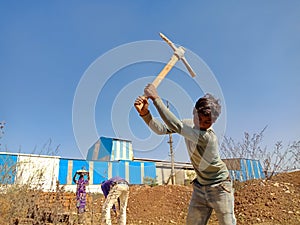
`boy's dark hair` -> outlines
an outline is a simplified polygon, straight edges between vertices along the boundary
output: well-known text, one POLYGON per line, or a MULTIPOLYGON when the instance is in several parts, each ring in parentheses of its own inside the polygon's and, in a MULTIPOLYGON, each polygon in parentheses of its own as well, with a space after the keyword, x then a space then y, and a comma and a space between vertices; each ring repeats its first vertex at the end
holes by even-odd
POLYGON ((217 99, 213 96, 210 94, 208 93, 203 96, 204 97, 199 98, 195 105, 195 109, 196 109, 198 113, 205 115, 211 115, 212 119, 216 120, 220 114, 221 112, 221 106, 218 99, 217 99))

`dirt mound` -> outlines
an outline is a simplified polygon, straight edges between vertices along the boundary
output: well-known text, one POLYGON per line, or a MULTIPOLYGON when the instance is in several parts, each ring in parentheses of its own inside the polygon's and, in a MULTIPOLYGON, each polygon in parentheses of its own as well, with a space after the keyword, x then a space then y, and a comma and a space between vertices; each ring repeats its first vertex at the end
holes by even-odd
MULTIPOLYGON (((235 183, 235 211, 238 224, 285 224, 287 225, 300 224, 300 171, 296 172, 280 174, 274 177, 271 181, 259 180, 253 180, 241 183, 235 183)), ((139 224, 147 225, 148 224, 157 224, 162 225, 173 224, 184 225, 187 214, 187 210, 192 192, 192 186, 166 185, 168 186, 156 186, 152 187, 146 186, 132 186, 130 189, 130 196, 128 204, 128 224, 134 225, 139 224)), ((209 223, 211 225, 218 224, 217 219, 213 213, 209 223)))
POLYGON ((161 185, 153 187, 145 186, 132 186, 130 190, 130 196, 128 204, 128 224, 184 224, 186 217, 188 206, 192 191, 192 189, 190 186, 168 185, 161 185))
MULTIPOLYGON (((253 180, 241 183, 237 182, 234 184, 235 192, 235 212, 237 219, 237 224, 284 225, 296 225, 300 224, 300 171, 296 172, 279 174, 270 181, 262 180, 253 180)), ((170 185, 163 185, 151 187, 144 185, 131 185, 127 211, 127 224, 130 225, 185 225, 189 202, 192 194, 192 186, 170 185)), ((59 210, 59 213, 51 216, 56 216, 56 220, 62 222, 54 224, 78 224, 78 220, 75 211, 75 195, 70 193, 48 193, 47 202, 41 200, 45 199, 44 193, 41 197, 39 203, 43 202, 43 204, 38 206, 39 209, 45 208, 57 209, 63 207, 65 210, 59 210), (59 218, 65 218, 66 215, 69 222, 64 222, 59 218)), ((85 214, 84 224, 89 225, 100 224, 101 213, 101 209, 105 199, 101 194, 94 195, 90 194, 88 200, 87 211, 85 214)), ((0 218, 0 224, 9 224, 3 221, 9 221, 5 213, 9 208, 9 202, 4 201, 0 201, 2 206, 0 218)), ((19 212, 18 221, 24 221, 13 224, 23 225, 36 224, 36 220, 41 222, 39 218, 23 218, 19 212)), ((218 224, 215 214, 213 213, 208 225, 214 225, 218 224)), ((117 217, 112 215, 113 225, 117 224, 117 217)), ((48 222, 49 225, 54 223, 48 222)))
POLYGON ((242 184, 235 193, 235 208, 236 216, 240 224, 252 224, 264 222, 268 222, 271 224, 300 224, 300 184, 299 186, 300 178, 300 172, 294 172, 296 173, 284 174, 274 177, 274 179, 270 181, 258 180, 249 181, 242 184))

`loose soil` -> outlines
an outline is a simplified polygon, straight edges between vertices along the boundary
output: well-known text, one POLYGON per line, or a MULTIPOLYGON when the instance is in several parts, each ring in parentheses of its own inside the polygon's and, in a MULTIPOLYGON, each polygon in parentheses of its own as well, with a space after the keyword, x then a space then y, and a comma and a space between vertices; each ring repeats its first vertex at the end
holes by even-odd
MULTIPOLYGON (((274 176, 271 180, 253 180, 241 183, 237 182, 234 184, 235 192, 235 213, 237 220, 237 224, 274 225, 300 225, 300 171, 285 173, 274 176)), ((184 225, 186 219, 188 207, 192 192, 192 186, 174 185, 162 185, 150 187, 145 185, 131 185, 127 211, 127 224, 130 225, 184 225)), ((101 195, 91 195, 89 198, 84 224, 91 225, 100 223, 101 208, 105 198, 101 195)), ((209 221, 209 225, 214 225, 219 224, 214 212, 209 221)), ((113 224, 117 224, 117 216, 112 215, 113 224)), ((24 224, 30 224, 29 220, 28 222, 20 220, 19 225, 24 224)), ((75 220, 71 224, 79 224, 75 220)), ((71 209, 74 211, 73 205, 71 209)), ((52 223, 44 223, 49 225, 52 223)))
MULTIPOLYGON (((255 224, 272 225, 277 224, 296 225, 300 225, 300 171, 296 172, 286 173, 275 176, 270 181, 260 180, 253 180, 241 183, 235 182, 235 212, 237 220, 237 224, 255 224)), ((130 196, 128 204, 128 224, 134 225, 139 224, 167 225, 174 224, 182 225, 185 224, 189 202, 192 192, 192 186, 165 185, 151 187, 147 186, 132 186, 130 190, 130 196)), ((218 223, 215 215, 213 214, 208 225, 214 225, 218 223)))

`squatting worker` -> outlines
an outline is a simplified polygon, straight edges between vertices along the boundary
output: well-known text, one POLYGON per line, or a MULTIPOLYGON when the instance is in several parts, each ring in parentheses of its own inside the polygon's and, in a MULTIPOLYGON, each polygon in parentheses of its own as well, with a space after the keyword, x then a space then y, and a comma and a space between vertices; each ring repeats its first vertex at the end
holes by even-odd
POLYGON ((219 223, 223 225, 235 225, 236 221, 234 213, 234 198, 232 184, 229 177, 229 172, 225 164, 220 158, 218 148, 218 141, 215 133, 211 126, 217 119, 221 111, 221 107, 218 100, 208 93, 197 101, 193 110, 193 121, 189 120, 179 120, 165 105, 160 97, 154 85, 148 84, 144 90, 145 96, 139 96, 135 101, 134 106, 147 125, 158 135, 162 135, 172 133, 178 133, 184 137, 190 159, 197 176, 193 183, 193 192, 189 206, 186 225, 203 225, 207 224, 213 210, 215 210, 219 223), (153 117, 148 109, 149 103, 147 98, 150 98, 164 123, 161 122, 153 117))
POLYGON ((122 225, 126 225, 126 211, 129 193, 129 187, 128 182, 124 179, 120 177, 114 177, 110 179, 105 181, 101 184, 101 188, 104 195, 106 199, 103 205, 102 210, 102 224, 109 225, 111 225, 111 214, 110 212, 112 207, 116 214, 116 210, 115 206, 117 202, 118 203, 120 212, 119 220, 119 224, 122 225))

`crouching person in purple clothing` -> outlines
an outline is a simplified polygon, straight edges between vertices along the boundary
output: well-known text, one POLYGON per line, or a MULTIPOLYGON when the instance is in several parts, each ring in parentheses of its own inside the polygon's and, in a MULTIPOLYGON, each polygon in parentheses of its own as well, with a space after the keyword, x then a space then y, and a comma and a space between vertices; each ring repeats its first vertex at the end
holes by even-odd
POLYGON ((120 177, 114 177, 102 183, 101 186, 102 191, 106 199, 103 205, 102 210, 102 224, 109 225, 111 225, 111 211, 112 207, 116 214, 116 211, 115 205, 118 201, 120 211, 119 222, 120 225, 126 225, 126 211, 129 193, 129 186, 128 182, 124 179, 120 177))

